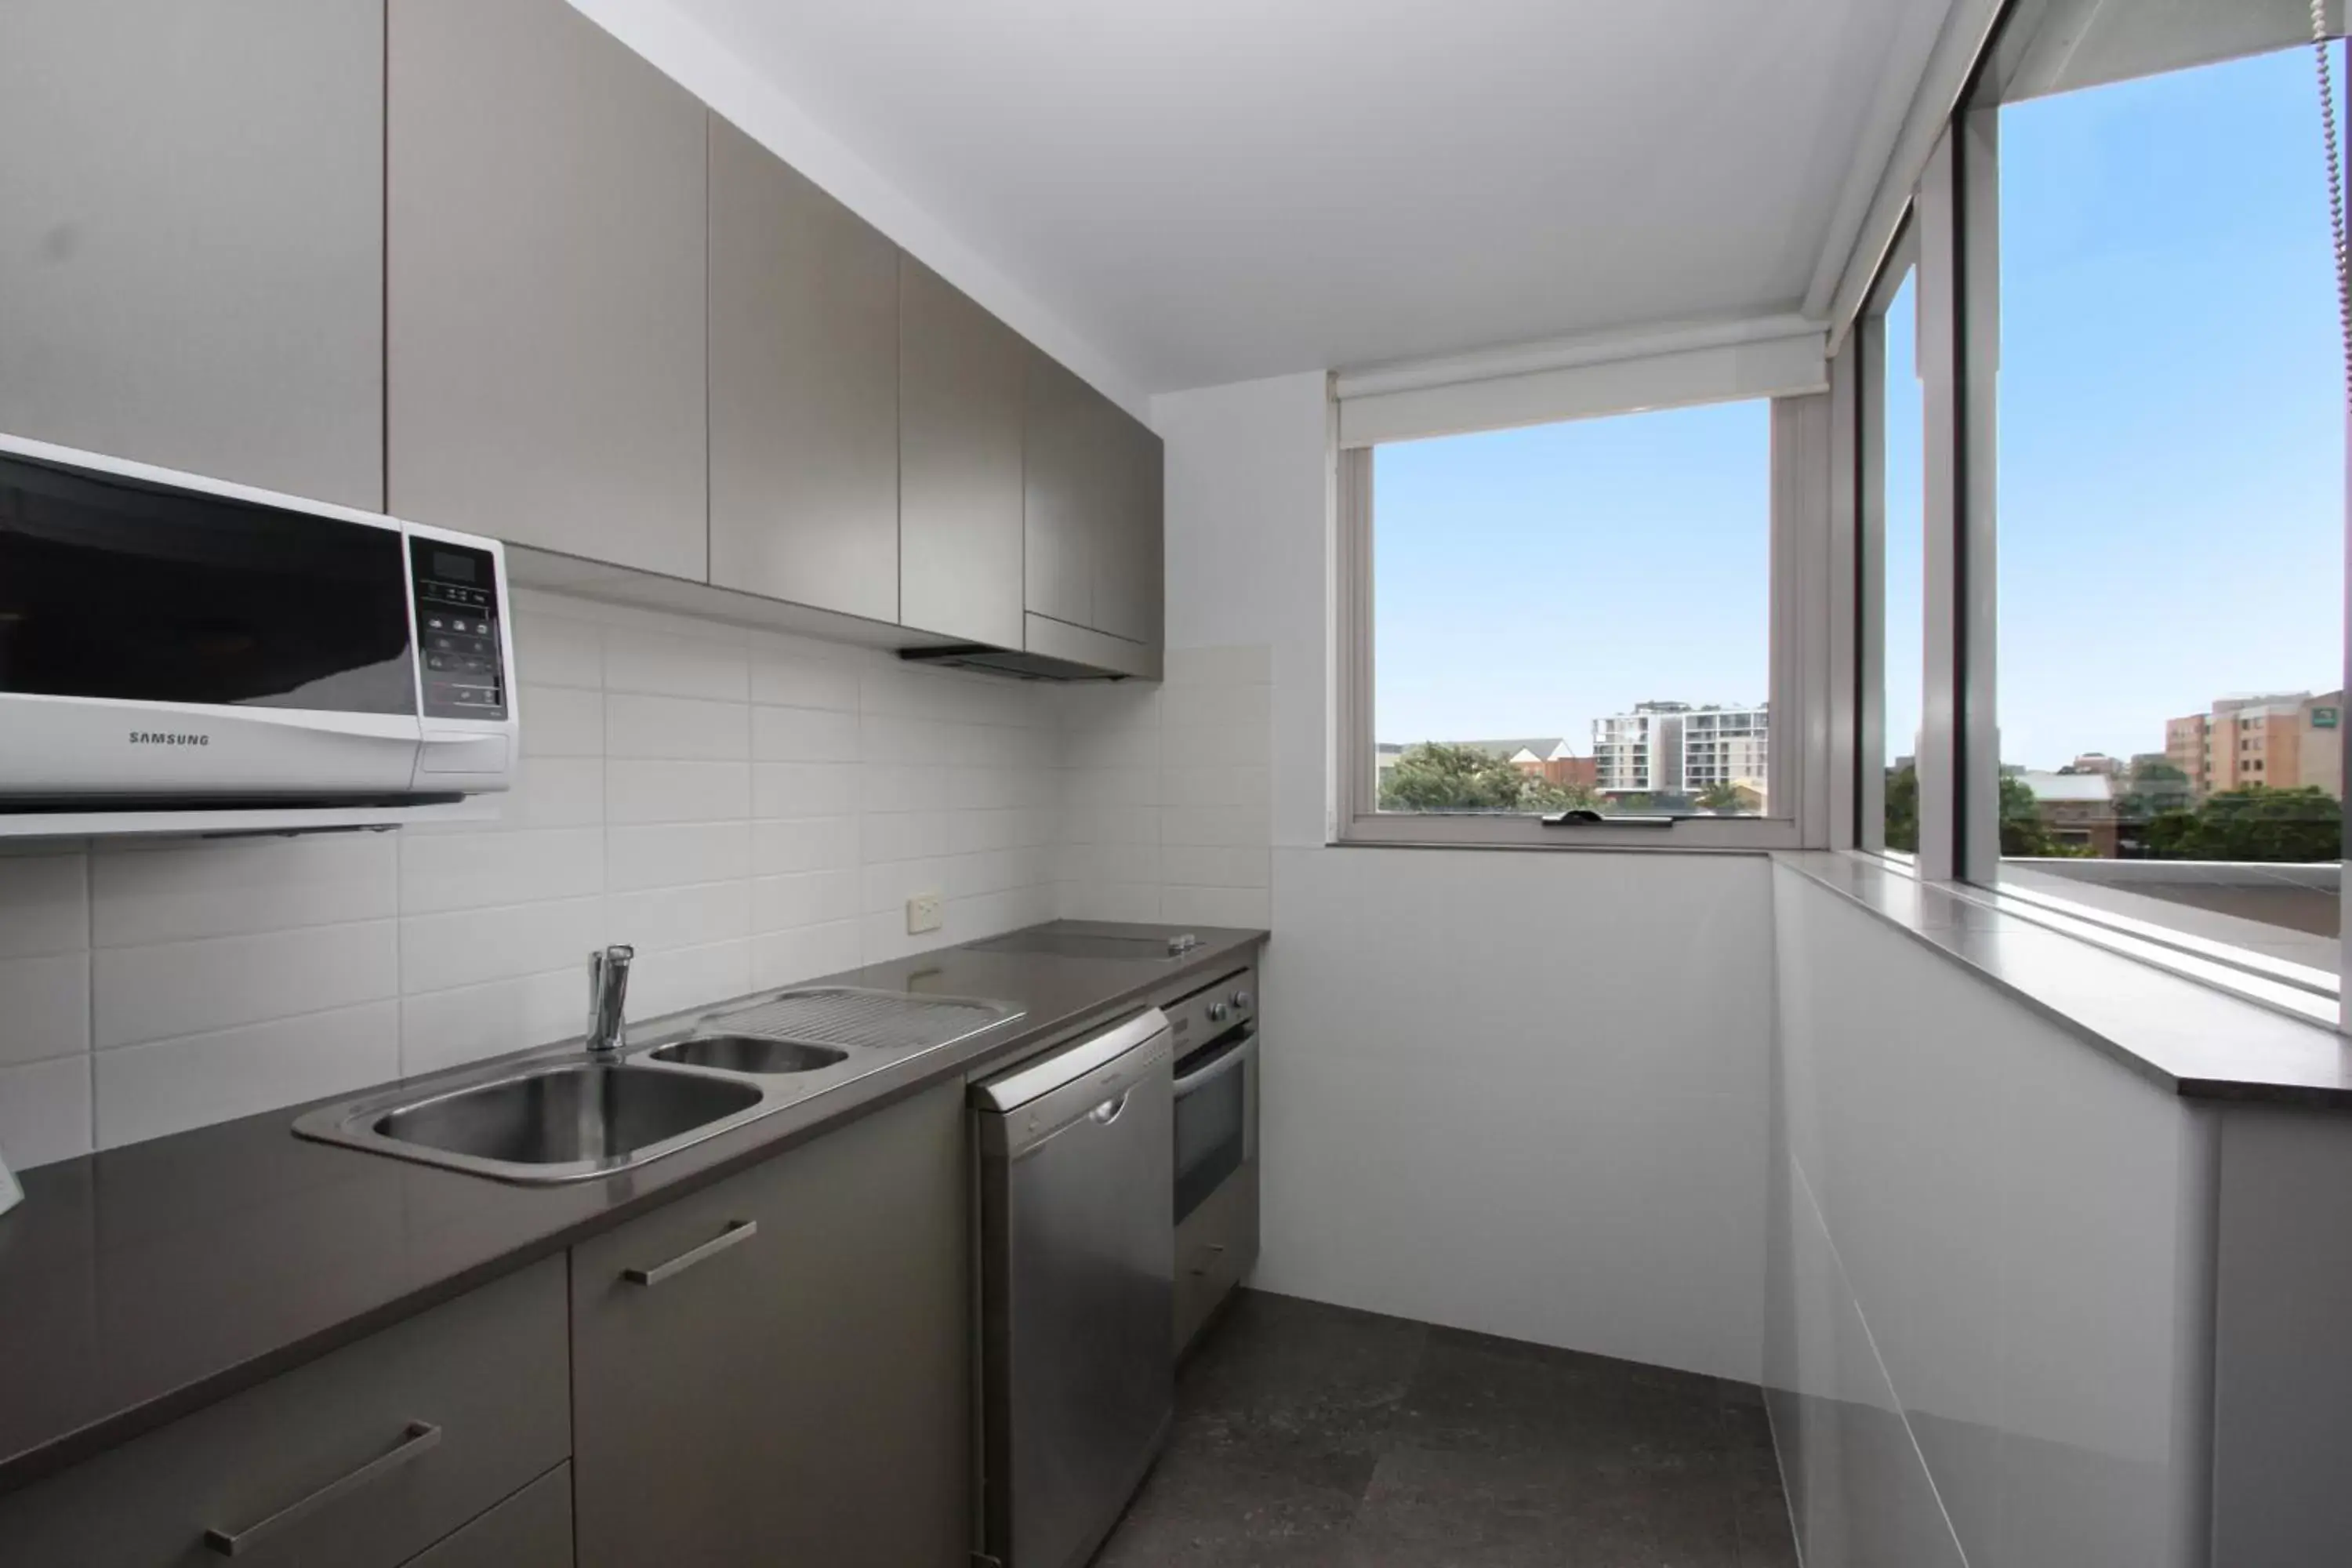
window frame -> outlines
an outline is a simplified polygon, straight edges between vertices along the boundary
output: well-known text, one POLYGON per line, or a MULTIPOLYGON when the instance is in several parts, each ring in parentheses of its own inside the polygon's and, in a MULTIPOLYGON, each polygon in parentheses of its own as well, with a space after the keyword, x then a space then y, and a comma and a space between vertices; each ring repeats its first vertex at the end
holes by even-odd
MULTIPOLYGON (((1883 807, 1865 817, 1866 781, 1883 755, 1884 682, 1885 583, 1869 566, 1884 538, 1883 484, 1874 497, 1870 418, 1884 404, 1869 396, 1869 340, 1902 276, 1895 251, 1906 232, 1916 251, 1917 363, 1926 400, 1925 680, 1918 758, 1920 851, 1914 860, 1885 857, 1897 868, 2031 924, 2062 931, 2263 1005, 2352 1032, 2352 918, 2343 922, 2336 974, 2036 889, 2003 886, 2000 875, 1997 634, 2000 110, 2010 82, 2022 71, 2052 8, 2034 0, 2018 0, 1992 26, 1911 190, 1907 214, 1874 269, 1863 246, 1848 265, 1871 278, 1843 321, 1832 323, 1833 388, 1843 388, 1839 513, 1853 520, 1853 698, 1847 705, 1853 763, 1851 819, 1841 847, 1883 853, 1883 807)), ((2352 689, 2352 518, 2347 521, 2347 633, 2343 672, 2352 689)), ((2352 727, 2342 734, 2347 778, 2352 778, 2352 727)), ((2347 843, 2352 845, 2352 795, 2347 795, 2347 843)), ((2352 878, 2345 879, 2345 907, 2352 914, 2352 878)), ((2331 5, 2331 33, 2343 30, 2331 5)))
POLYGON ((1849 520, 1851 563, 1840 578, 1853 583, 1853 601, 1844 620, 1852 647, 1849 752, 1841 847, 1911 863, 1910 852, 1890 851, 1885 844, 1886 521, 1886 316, 1918 262, 1918 226, 1906 205, 1832 367, 1833 386, 1843 389, 1838 424, 1848 445, 1834 467, 1843 493, 1838 500, 1849 520))
POLYGON ((1381 441, 1342 444, 1335 395, 1330 454, 1334 489, 1334 696, 1328 840, 1332 844, 1569 850, 1761 851, 1825 847, 1829 812, 1829 721, 1822 696, 1830 683, 1831 622, 1839 616, 1831 582, 1831 392, 1812 391, 1747 396, 1697 396, 1569 416, 1598 419, 1728 401, 1761 401, 1769 404, 1769 700, 1773 712, 1769 783, 1775 814, 1761 817, 1685 817, 1666 826, 1616 823, 1547 827, 1536 816, 1379 812, 1377 805, 1375 682, 1373 453, 1381 441))

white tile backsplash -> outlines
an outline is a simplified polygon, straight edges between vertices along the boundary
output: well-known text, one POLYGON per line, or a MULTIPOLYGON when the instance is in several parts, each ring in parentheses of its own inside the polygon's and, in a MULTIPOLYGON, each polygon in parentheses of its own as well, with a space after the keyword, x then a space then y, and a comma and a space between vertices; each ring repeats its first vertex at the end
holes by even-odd
POLYGON ((93 1142, 91 1058, 87 1052, 0 1068, 0 1146, 12 1168, 22 1169, 89 1152, 93 1142))
MULTIPOLYGON (((1090 716, 1144 704, 1154 733, 1127 732, 1108 750, 1124 758, 1157 756, 1154 689, 1049 688, 901 665, 893 656, 523 589, 515 597, 523 757, 496 823, 285 840, 100 845, 0 854, 0 1149, 20 1168, 577 1034, 582 1023, 585 950, 609 940, 638 944, 631 1013, 641 1017, 1074 913, 1056 845, 1070 839, 1065 749, 1084 736, 1090 716), (925 889, 944 895, 942 931, 907 937, 902 901, 925 889)), ((1158 847, 1160 773, 1152 763, 1082 820, 1158 847)), ((1255 797, 1229 780, 1200 805, 1235 806, 1255 797)), ((1170 668, 1221 668, 1189 656, 1170 668)))
POLYGON ((387 1000, 97 1052, 94 1063, 96 1146, 110 1148, 241 1115, 271 1103, 293 1103, 382 1081, 398 1075, 400 1003, 387 1000))
POLYGON ((81 852, 0 856, 0 956, 21 956, 85 951, 90 944, 88 859, 81 852))
POLYGON ((0 960, 0 1066, 17 1065, 88 1052, 89 1046, 89 956, 86 952, 0 960))
POLYGON ((390 835, 364 834, 278 839, 104 844, 90 854, 91 941, 98 947, 143 946, 207 937, 248 934, 390 918, 398 909, 398 845, 390 835))
POLYGON ((1055 859, 1059 914, 1068 918, 1268 927, 1270 921, 1272 658, 1269 647, 1169 649, 1162 685, 1075 689, 1062 706, 1064 774, 1055 859))
POLYGON ((91 956, 93 1046, 102 1054, 106 1049, 295 1016, 399 995, 399 922, 385 920, 231 937, 96 950, 91 956))

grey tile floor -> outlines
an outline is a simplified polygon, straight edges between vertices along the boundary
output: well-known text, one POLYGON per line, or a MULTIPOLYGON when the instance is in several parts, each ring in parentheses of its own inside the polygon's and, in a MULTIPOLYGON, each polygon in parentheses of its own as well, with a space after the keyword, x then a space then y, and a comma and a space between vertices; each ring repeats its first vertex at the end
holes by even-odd
POLYGON ((1754 1387, 1246 1290, 1180 1373, 1175 1430, 1162 1458, 1097 1560, 1097 1568, 1203 1564, 1238 1568, 1795 1568, 1797 1561, 1761 1398, 1754 1387))

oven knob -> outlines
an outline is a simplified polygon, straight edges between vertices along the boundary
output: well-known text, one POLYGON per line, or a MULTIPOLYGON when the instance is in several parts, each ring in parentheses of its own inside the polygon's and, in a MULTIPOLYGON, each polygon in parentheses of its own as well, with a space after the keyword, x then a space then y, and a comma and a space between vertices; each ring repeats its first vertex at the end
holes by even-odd
POLYGON ((1227 1017, 1231 1010, 1225 1002, 1216 1001, 1210 1004, 1205 1011, 1210 1023, 1223 1023, 1227 1017))
POLYGON ((1251 1007, 1253 1000, 1250 992, 1245 989, 1237 989, 1233 994, 1231 999, 1232 1005, 1236 1010, 1246 1011, 1251 1007))

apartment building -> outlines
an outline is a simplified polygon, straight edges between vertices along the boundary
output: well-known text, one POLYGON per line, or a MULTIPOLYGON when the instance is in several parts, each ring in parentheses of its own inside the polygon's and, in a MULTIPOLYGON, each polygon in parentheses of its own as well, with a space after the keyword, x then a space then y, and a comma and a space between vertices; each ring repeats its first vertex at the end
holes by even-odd
POLYGON ((2316 787, 2340 798, 2343 793, 2342 691, 2315 695, 2308 692, 2237 696, 2218 700, 2209 711, 2167 721, 2165 759, 2189 775, 2193 796, 2200 800, 2211 793, 2260 785, 2274 788, 2316 787))
POLYGON ((1599 788, 1604 792, 1696 794, 1714 784, 1743 783, 1760 794, 1769 773, 1769 707, 1698 706, 1678 702, 1643 702, 1628 713, 1606 716, 1593 722, 1593 750, 1599 788))
POLYGON ((1604 793, 1657 793, 1679 789, 1683 773, 1684 718, 1693 710, 1688 703, 1651 701, 1637 704, 1631 712, 1601 717, 1593 721, 1593 753, 1598 788, 1604 793))
POLYGON ((1714 784, 1738 783, 1761 790, 1769 773, 1769 707, 1698 709, 1684 717, 1682 784, 1686 793, 1696 794, 1714 784))

